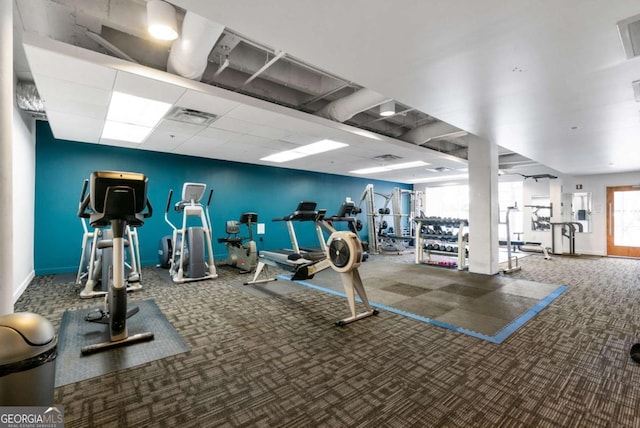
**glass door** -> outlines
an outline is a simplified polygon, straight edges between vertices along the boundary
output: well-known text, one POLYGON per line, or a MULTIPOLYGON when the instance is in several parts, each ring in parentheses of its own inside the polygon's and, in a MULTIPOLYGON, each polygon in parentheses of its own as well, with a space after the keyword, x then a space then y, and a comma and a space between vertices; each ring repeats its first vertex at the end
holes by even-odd
POLYGON ((619 256, 640 258, 640 187, 630 186, 623 186, 619 187, 607 187, 607 254, 613 256, 619 256))

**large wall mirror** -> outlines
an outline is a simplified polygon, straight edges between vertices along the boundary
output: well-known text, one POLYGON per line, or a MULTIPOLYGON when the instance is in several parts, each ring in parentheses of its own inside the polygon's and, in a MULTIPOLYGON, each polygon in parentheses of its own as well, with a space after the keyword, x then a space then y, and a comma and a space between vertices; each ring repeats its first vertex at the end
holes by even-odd
POLYGON ((531 231, 549 231, 551 227, 552 207, 549 195, 543 196, 531 196, 531 204, 524 206, 531 208, 531 231))
POLYGON ((572 221, 582 224, 583 228, 582 232, 587 233, 591 232, 592 199, 592 196, 590 192, 577 192, 573 193, 572 200, 571 213, 572 221))

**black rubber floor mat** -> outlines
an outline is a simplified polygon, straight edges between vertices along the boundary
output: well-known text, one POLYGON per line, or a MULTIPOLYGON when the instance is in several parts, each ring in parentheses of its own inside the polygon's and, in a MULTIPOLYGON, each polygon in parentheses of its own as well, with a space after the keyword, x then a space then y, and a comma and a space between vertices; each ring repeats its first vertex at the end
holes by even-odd
POLYGON ((108 341, 109 334, 107 325, 88 322, 83 319, 92 309, 83 309, 64 312, 61 322, 58 341, 58 355, 56 361, 56 376, 55 383, 56 387, 103 375, 111 372, 128 368, 189 351, 189 347, 157 306, 154 300, 130 302, 130 306, 138 306, 141 311, 127 320, 128 335, 145 332, 154 332, 154 340, 148 342, 138 343, 82 357, 80 350, 83 346, 108 341))

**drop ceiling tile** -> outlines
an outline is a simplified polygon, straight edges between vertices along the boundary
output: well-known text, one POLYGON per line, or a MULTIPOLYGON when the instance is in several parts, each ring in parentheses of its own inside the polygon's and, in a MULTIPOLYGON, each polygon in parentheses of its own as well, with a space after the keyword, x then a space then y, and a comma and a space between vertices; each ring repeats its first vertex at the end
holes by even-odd
POLYGON ((249 146, 264 146, 269 144, 272 140, 268 138, 260 137, 245 134, 237 137, 232 140, 232 142, 240 145, 249 146))
POLYGON ((292 143, 298 145, 304 145, 314 143, 322 140, 322 138, 314 135, 302 134, 291 134, 279 139, 281 141, 292 143))
POLYGON ((223 129, 219 129, 208 127, 201 131, 198 135, 200 137, 212 139, 224 142, 232 140, 244 134, 240 134, 236 132, 228 131, 223 129))
POLYGON ((177 85, 146 77, 118 70, 113 90, 145 98, 173 104, 185 93, 186 89, 177 85))
POLYGON ((177 153, 210 158, 217 158, 215 155, 221 147, 229 143, 226 141, 221 141, 209 138, 205 138, 197 134, 195 137, 191 137, 174 150, 174 153, 177 153))
POLYGON ((187 108, 222 116, 224 115, 239 105, 239 103, 209 94, 193 90, 188 90, 177 100, 176 105, 187 108))
POLYGON ((226 116, 250 122, 265 125, 274 122, 280 122, 286 119, 286 116, 268 110, 246 105, 239 105, 227 114, 226 116))
POLYGON ((156 129, 159 130, 184 134, 191 136, 196 134, 200 132, 206 128, 205 126, 182 122, 168 119, 164 119, 160 121, 156 129))
POLYGON ((117 140, 107 139, 101 138, 99 142, 100 144, 105 145, 119 147, 135 149, 141 149, 140 145, 136 143, 128 142, 117 140))
POLYGON ((66 81, 48 77, 44 75, 34 74, 34 78, 40 97, 44 100, 46 109, 58 111, 96 119, 104 119, 108 109, 108 105, 111 93, 106 90, 82 85, 66 81))
POLYGON ((290 132, 288 131, 272 127, 265 126, 259 125, 249 133, 250 135, 272 139, 280 139, 290 134, 290 132))
POLYGON ((99 142, 103 127, 103 121, 64 112, 60 112, 53 110, 47 110, 47 115, 53 134, 57 139, 93 143, 99 142))
MULTIPOLYGON (((32 72, 50 77, 72 82, 86 86, 109 90, 113 87, 116 75, 116 71, 107 67, 78 59, 71 55, 56 52, 32 45, 25 41, 24 45, 27 58, 32 72)), ((69 47, 65 50, 71 52, 76 52, 76 47, 69 47)), ((29 38, 25 34, 25 40, 29 38)), ((69 45, 59 44, 65 46, 69 45)))
POLYGON ((172 135, 161 133, 155 133, 155 135, 151 134, 144 142, 139 145, 139 148, 143 149, 166 152, 170 152, 182 144, 183 141, 189 137, 185 136, 180 136, 172 135))
POLYGON ((233 118, 227 116, 223 116, 212 123, 210 127, 223 130, 232 131, 237 133, 246 134, 250 132, 258 126, 257 124, 233 118))

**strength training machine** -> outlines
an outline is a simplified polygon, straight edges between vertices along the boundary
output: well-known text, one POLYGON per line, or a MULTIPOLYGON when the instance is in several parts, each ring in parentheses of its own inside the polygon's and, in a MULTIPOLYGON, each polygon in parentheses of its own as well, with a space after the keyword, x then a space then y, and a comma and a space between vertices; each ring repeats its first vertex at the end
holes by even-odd
POLYGON ((218 238, 218 243, 225 243, 228 255, 226 263, 231 266, 238 267, 242 273, 246 273, 254 271, 258 263, 258 256, 257 245, 253 238, 253 225, 257 223, 258 219, 258 214, 254 212, 246 212, 240 215, 239 221, 229 220, 226 223, 226 228, 227 238, 218 238), (243 224, 247 226, 249 233, 249 237, 239 237, 240 227, 243 224))
MULTIPOLYGON (((82 280, 86 281, 80 293, 81 298, 101 297, 107 294, 109 270, 102 267, 112 265, 112 230, 107 228, 94 228, 90 231, 87 225, 86 218, 82 216, 82 204, 85 198, 89 180, 84 179, 79 204, 79 215, 83 229, 81 256, 75 281, 76 285, 82 285, 82 280), (99 284, 100 288, 96 289, 99 284)), ((127 291, 137 291, 142 289, 141 280, 139 241, 137 231, 134 227, 127 225, 125 229, 125 239, 124 244, 129 250, 129 263, 125 262, 125 266, 129 271, 127 278, 127 291)))
POLYGON ((92 228, 102 228, 110 224, 113 235, 112 241, 113 265, 102 267, 109 272, 108 291, 105 297, 104 309, 96 309, 85 317, 85 321, 107 324, 109 328, 109 341, 85 346, 80 350, 85 355, 138 342, 152 340, 155 335, 150 332, 140 333, 129 336, 125 320, 139 312, 139 307, 127 308, 127 292, 125 284, 124 237, 127 225, 138 227, 144 225, 144 220, 152 215, 152 207, 147 197, 147 177, 139 173, 126 172, 96 171, 91 174, 89 195, 85 197, 80 207, 79 214, 82 218, 88 218, 92 228))
POLYGON ((206 184, 188 182, 183 184, 181 200, 176 203, 174 207, 176 212, 182 213, 182 223, 179 229, 168 218, 173 192, 172 188, 169 192, 164 218, 166 223, 170 225, 173 230, 172 238, 164 237, 160 243, 160 265, 169 267, 171 276, 174 283, 180 283, 217 278, 217 274, 213 254, 209 208, 213 193, 212 188, 205 208, 200 201, 206 190, 206 184), (190 218, 198 219, 200 226, 187 226, 190 218))

